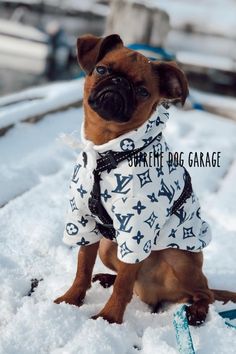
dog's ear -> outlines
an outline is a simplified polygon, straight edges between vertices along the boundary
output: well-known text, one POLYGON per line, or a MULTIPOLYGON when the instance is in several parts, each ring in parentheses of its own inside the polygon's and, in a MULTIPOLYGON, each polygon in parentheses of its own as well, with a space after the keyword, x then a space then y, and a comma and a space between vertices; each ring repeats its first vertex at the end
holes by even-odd
POLYGON ((154 72, 157 76, 160 93, 161 98, 169 100, 181 101, 182 105, 185 103, 186 98, 188 94, 188 84, 187 79, 183 71, 179 68, 175 62, 152 62, 154 72))
POLYGON ((97 62, 103 58, 108 52, 116 48, 123 46, 123 43, 121 39, 118 34, 114 34, 103 38, 90 35, 86 35, 82 36, 77 39, 77 55, 78 61, 81 67, 86 73, 86 74, 90 74, 93 70, 97 62))

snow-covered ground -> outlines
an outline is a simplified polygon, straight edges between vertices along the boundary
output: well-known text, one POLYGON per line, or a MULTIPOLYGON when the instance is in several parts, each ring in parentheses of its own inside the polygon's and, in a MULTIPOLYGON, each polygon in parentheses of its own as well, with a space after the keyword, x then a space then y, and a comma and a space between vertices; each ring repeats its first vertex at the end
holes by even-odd
POLYGON ((18 93, 14 93, 0 98, 0 128, 3 128, 29 118, 43 114, 49 111, 64 107, 82 100, 83 92, 83 80, 73 80, 65 85, 64 81, 56 84, 50 84, 46 86, 32 88, 18 93))
MULTIPOLYGON (((180 305, 172 305, 159 314, 151 314, 149 307, 134 296, 125 313, 123 325, 111 325, 101 319, 94 321, 89 318, 101 309, 111 293, 112 289, 104 289, 96 282, 88 292, 84 305, 80 308, 64 304, 56 305, 52 301, 64 292, 71 284, 75 272, 77 253, 77 249, 64 246, 61 240, 63 231, 69 181, 76 155, 79 151, 66 146, 60 136, 65 133, 79 132, 83 114, 82 108, 72 108, 62 112, 46 115, 44 119, 35 124, 23 123, 21 114, 23 103, 25 112, 42 113, 43 103, 34 99, 42 95, 33 90, 14 97, 1 100, 0 122, 3 126, 4 121, 15 123, 15 126, 0 138, 0 204, 4 206, 0 210, 0 354, 30 354, 37 353, 68 354, 77 353, 90 354, 131 353, 154 354, 178 353, 173 324, 173 313, 180 305), (43 279, 30 297, 27 296, 34 278, 43 279), (25 96, 31 98, 29 102, 24 101, 25 96)), ((166 130, 167 140, 175 151, 183 152, 187 163, 188 152, 210 152, 221 151, 220 167, 190 168, 194 188, 200 198, 204 215, 211 225, 214 239, 205 252, 205 271, 211 287, 236 290, 236 269, 235 265, 236 249, 236 190, 235 186, 236 166, 236 123, 202 111, 183 111, 171 108, 171 117, 166 130)), ((217 302, 212 305, 206 323, 198 328, 190 328, 197 354, 233 354, 236 350, 236 330, 226 327, 223 320, 218 314, 219 310, 235 308, 235 304, 228 304, 224 306, 217 302)), ((60 94, 60 86, 53 86, 45 89, 48 109, 56 102, 68 101, 71 96, 80 98, 82 94, 82 81, 65 84, 60 94)), ((95 268, 95 272, 107 271, 98 259, 95 268)))

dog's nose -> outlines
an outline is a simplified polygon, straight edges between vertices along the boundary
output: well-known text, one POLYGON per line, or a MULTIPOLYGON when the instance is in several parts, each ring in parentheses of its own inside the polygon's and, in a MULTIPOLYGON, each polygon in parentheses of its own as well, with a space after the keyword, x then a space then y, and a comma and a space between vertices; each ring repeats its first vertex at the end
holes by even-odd
POLYGON ((127 89, 130 89, 130 85, 127 79, 121 76, 117 76, 112 78, 112 82, 116 85, 121 85, 127 89))
POLYGON ((122 82, 123 82, 123 78, 118 76, 119 77, 116 77, 112 78, 112 82, 116 84, 118 84, 122 82))

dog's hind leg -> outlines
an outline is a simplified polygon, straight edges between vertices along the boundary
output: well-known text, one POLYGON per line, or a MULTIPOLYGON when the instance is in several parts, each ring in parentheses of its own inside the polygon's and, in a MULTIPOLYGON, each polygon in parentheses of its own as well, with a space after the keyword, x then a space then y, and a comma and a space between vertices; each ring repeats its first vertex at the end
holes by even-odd
POLYGON ((160 251, 152 252, 141 268, 135 286, 135 293, 145 302, 153 307, 161 302, 180 303, 190 303, 186 311, 189 324, 194 325, 198 325, 204 322, 208 312, 209 304, 214 301, 214 295, 208 287, 207 280, 202 271, 202 264, 203 258, 201 253, 193 253, 172 249, 167 249, 160 251))
POLYGON ((206 317, 208 313, 209 308, 209 304, 213 302, 215 300, 214 299, 210 290, 206 289, 197 292, 193 295, 192 300, 193 303, 189 306, 186 307, 186 314, 188 321, 190 325, 196 326, 200 325, 205 322, 206 317))
POLYGON ((185 295, 180 301, 186 302, 186 300, 191 304, 186 309, 186 313, 189 325, 197 326, 205 322, 206 317, 208 313, 209 308, 209 304, 214 303, 214 296, 212 292, 209 288, 207 279, 202 271, 202 266, 203 256, 201 253, 193 254, 184 252, 182 254, 182 258, 177 265, 172 269, 179 281, 179 287, 185 295))
POLYGON ((119 267, 120 262, 118 258, 117 257, 117 244, 107 239, 103 238, 102 238, 100 242, 99 249, 99 256, 104 265, 108 268, 115 272, 117 272, 119 267))
MULTIPOLYGON (((203 261, 203 256, 202 252, 194 253, 183 251, 179 254, 179 258, 177 262, 176 253, 175 258, 175 265, 172 263, 173 270, 175 274, 179 281, 180 288, 182 288, 182 292, 186 294, 187 302, 190 302, 191 305, 186 308, 186 313, 189 324, 195 326, 202 324, 205 320, 208 313, 209 305, 214 302, 214 296, 213 292, 209 288, 207 279, 203 273, 202 269, 203 261)), ((171 258, 168 258, 169 263, 171 258)), ((173 262, 173 259, 170 261, 173 262)))

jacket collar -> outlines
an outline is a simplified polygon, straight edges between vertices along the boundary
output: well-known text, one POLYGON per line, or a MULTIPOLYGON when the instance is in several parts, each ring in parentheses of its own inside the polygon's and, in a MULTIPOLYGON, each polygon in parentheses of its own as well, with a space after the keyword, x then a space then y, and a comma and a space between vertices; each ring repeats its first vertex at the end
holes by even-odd
POLYGON ((135 149, 144 147, 150 143, 154 138, 162 132, 166 125, 166 123, 169 117, 169 112, 167 112, 167 109, 160 105, 153 115, 145 122, 138 128, 108 142, 104 144, 98 145, 93 144, 93 143, 85 138, 84 131, 84 124, 82 124, 81 131, 81 139, 85 147, 89 145, 95 152, 102 155, 110 150, 115 151, 131 151, 135 149))

